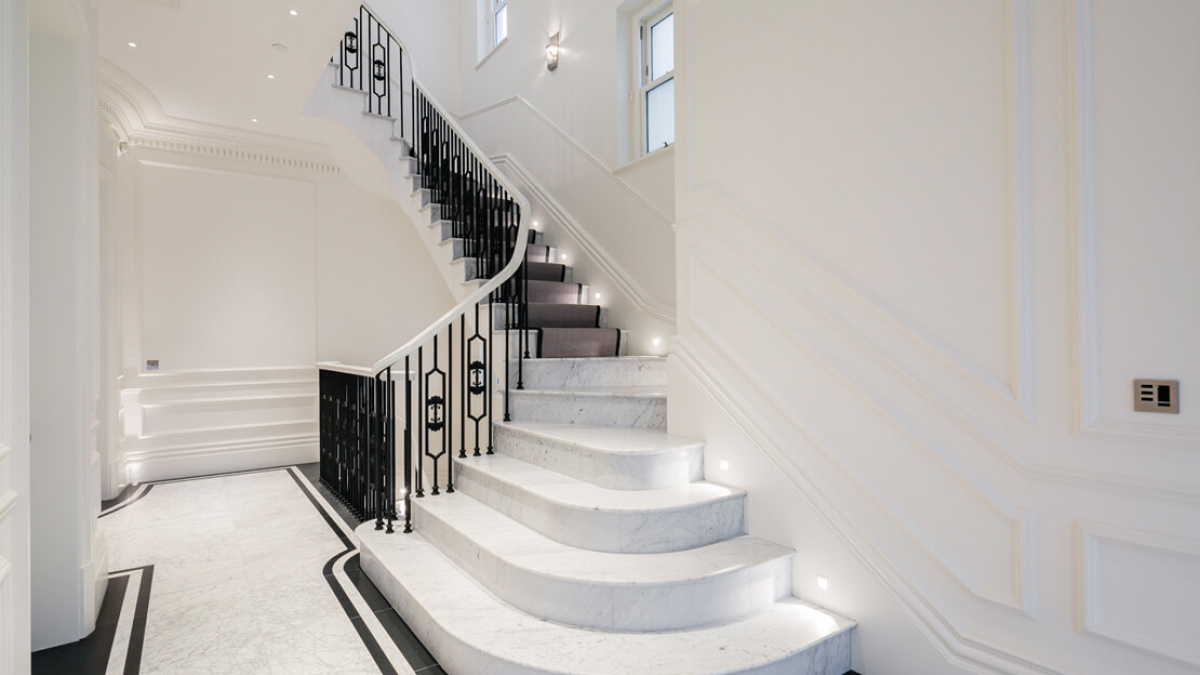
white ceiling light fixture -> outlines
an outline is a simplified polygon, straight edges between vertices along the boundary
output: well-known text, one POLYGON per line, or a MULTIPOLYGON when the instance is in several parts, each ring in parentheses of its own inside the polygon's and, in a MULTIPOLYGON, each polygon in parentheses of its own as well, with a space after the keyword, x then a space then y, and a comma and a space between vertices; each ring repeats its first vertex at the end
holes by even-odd
POLYGON ((127 45, 131 48, 136 48, 137 46, 138 45, 134 42, 128 42, 127 45))
POLYGON ((254 123, 258 123, 258 119, 256 118, 251 118, 251 122, 254 123))
POLYGON ((287 46, 281 43, 275 43, 270 46, 276 51, 281 52, 285 52, 289 49, 287 46))
POLYGON ((289 13, 292 16, 298 16, 298 11, 293 9, 294 10, 290 10, 289 13))
POLYGON ((275 75, 271 74, 267 74, 267 79, 275 79, 275 75))

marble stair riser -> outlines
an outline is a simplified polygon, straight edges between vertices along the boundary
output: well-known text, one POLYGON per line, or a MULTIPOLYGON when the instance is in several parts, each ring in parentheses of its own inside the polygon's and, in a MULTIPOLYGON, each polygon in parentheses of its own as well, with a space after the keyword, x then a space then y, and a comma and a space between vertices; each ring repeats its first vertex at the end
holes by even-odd
POLYGON ((741 535, 744 529, 744 495, 672 510, 615 511, 556 503, 513 484, 504 482, 474 467, 469 459, 456 463, 456 489, 472 497, 555 541, 590 550, 617 553, 658 553, 679 551, 706 545, 741 535))
MULTIPOLYGON (((523 366, 523 379, 527 389, 573 389, 600 386, 667 386, 666 358, 656 357, 632 357, 619 359, 543 359, 528 361, 523 366)), ((517 364, 510 362, 509 371, 511 380, 515 381, 517 364)))
POLYGON ((532 392, 526 384, 526 391, 514 390, 508 392, 512 419, 519 421, 550 422, 570 424, 661 429, 667 426, 667 402, 664 396, 606 395, 591 395, 572 392, 532 392))
POLYGON ((606 488, 622 490, 640 490, 670 487, 703 480, 703 444, 657 453, 615 453, 555 441, 546 437, 523 433, 506 425, 495 425, 494 440, 495 451, 532 464, 606 488))
POLYGON ((682 630, 733 620, 791 595, 791 556, 786 556, 701 579, 659 584, 605 584, 538 573, 495 554, 426 509, 426 500, 414 500, 413 528, 444 554, 498 597, 518 609, 536 617, 577 627, 611 631, 648 632, 682 630))

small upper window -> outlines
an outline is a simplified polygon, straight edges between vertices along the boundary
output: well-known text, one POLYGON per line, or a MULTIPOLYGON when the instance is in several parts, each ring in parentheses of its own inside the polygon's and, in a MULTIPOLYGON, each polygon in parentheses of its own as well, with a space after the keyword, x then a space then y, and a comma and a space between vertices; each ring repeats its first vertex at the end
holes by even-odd
POLYGON ((493 42, 493 47, 499 45, 507 36, 508 25, 507 16, 507 0, 490 0, 491 4, 491 11, 493 42))
POLYGON ((642 68, 641 98, 643 106, 643 120, 645 144, 644 152, 649 153, 672 144, 675 140, 674 87, 674 19, 672 9, 669 5, 644 19, 640 27, 642 68))

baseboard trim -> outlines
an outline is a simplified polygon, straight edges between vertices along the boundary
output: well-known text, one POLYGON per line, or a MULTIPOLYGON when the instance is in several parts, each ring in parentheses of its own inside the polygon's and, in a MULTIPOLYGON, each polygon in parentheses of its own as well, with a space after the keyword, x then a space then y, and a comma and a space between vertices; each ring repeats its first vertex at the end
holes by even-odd
POLYGON ((129 482, 144 483, 217 474, 232 473, 315 462, 319 460, 319 442, 316 434, 283 440, 255 441, 227 445, 219 448, 193 449, 165 454, 158 451, 129 461, 129 482))

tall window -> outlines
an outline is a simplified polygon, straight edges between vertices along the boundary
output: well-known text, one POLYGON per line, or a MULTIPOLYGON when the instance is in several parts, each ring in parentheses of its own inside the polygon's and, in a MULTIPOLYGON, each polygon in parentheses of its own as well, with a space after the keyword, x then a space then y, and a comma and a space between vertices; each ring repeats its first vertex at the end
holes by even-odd
POLYGON ((644 114, 645 152, 649 153, 672 144, 675 140, 674 87, 674 20, 672 7, 669 5, 648 17, 642 23, 640 28, 642 63, 642 79, 641 96, 644 114))
POLYGON ((507 0, 490 0, 491 4, 492 31, 493 37, 492 46, 494 47, 500 44, 507 36, 507 0))

